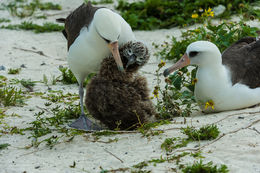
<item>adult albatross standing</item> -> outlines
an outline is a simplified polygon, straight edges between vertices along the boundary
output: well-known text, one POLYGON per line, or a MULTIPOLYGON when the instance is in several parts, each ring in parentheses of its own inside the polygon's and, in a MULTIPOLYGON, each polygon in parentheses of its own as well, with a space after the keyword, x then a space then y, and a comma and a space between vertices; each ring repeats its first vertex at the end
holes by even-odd
POLYGON ((166 76, 175 70, 183 67, 189 64, 198 65, 198 70, 196 75, 197 81, 195 85, 195 97, 201 109, 206 112, 215 112, 238 109, 249 107, 260 103, 260 41, 253 37, 245 37, 232 45, 224 51, 222 55, 216 45, 207 41, 198 41, 190 44, 187 48, 186 52, 178 62, 164 71, 164 76, 166 76), (210 102, 215 106, 206 109, 205 104, 210 102))
POLYGON ((78 120, 72 123, 70 126, 77 129, 90 130, 95 130, 100 129, 85 116, 83 106, 83 95, 84 97, 83 83, 87 75, 94 72, 98 72, 101 63, 104 58, 109 56, 111 52, 120 71, 124 71, 118 48, 121 45, 129 41, 135 40, 135 37, 129 24, 119 15, 111 10, 106 8, 93 7, 89 1, 87 4, 83 4, 75 10, 65 19, 57 19, 57 21, 65 23, 65 30, 62 32, 67 39, 68 43, 68 63, 71 70, 74 74, 79 84, 79 90, 81 111, 81 115, 78 120))

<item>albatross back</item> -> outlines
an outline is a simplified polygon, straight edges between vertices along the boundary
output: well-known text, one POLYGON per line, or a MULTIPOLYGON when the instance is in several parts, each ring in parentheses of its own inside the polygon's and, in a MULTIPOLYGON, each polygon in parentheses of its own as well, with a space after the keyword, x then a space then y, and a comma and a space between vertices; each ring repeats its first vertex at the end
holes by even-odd
POLYGON ((251 88, 255 88, 260 87, 260 40, 256 40, 256 38, 254 37, 246 37, 238 41, 225 50, 222 55, 222 63, 230 69, 231 75, 232 84, 234 85, 237 83, 245 84, 251 88))
POLYGON ((80 32, 80 31, 84 26, 88 27, 92 21, 93 18, 96 11, 103 7, 96 7, 92 6, 90 1, 86 4, 84 3, 76 9, 65 19, 57 19, 58 22, 62 22, 65 23, 65 29, 63 32, 64 36, 67 38, 68 44, 68 50, 78 36, 80 32))

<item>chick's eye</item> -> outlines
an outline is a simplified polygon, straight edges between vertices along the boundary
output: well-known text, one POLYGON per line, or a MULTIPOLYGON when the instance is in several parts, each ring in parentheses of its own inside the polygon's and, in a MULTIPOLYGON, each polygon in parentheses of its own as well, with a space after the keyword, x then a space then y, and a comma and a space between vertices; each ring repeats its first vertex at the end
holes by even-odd
POLYGON ((193 51, 189 53, 189 56, 190 58, 195 56, 200 52, 194 51, 193 51))

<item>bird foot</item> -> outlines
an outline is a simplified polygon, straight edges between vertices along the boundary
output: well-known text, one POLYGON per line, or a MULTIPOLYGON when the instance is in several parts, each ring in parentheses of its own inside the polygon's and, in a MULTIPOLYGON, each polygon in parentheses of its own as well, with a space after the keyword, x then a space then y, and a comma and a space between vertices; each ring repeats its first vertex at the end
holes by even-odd
POLYGON ((102 129, 97 125, 91 121, 83 114, 84 115, 82 115, 75 121, 69 125, 69 127, 80 130, 89 131, 97 131, 102 129))

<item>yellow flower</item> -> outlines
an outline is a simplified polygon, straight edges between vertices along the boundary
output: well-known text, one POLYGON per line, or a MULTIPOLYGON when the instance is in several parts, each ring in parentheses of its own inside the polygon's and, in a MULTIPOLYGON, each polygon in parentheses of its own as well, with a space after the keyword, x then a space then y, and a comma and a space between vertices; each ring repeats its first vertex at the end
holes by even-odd
POLYGON ((193 13, 191 17, 194 19, 198 18, 198 14, 196 12, 194 15, 193 13))
POLYGON ((158 65, 159 68, 163 68, 161 67, 165 66, 166 63, 162 60, 161 61, 158 65))
POLYGON ((210 100, 206 102, 205 105, 205 109, 207 109, 208 107, 212 107, 210 108, 214 110, 214 104, 213 100, 210 100))
POLYGON ((153 92, 154 97, 157 98, 159 97, 159 87, 157 86, 155 86, 153 92))
POLYGON ((208 8, 208 10, 205 9, 204 13, 201 15, 205 17, 211 16, 212 18, 214 15, 214 10, 213 12, 211 8, 208 8))
POLYGON ((198 28, 193 31, 197 32, 200 32, 200 29, 198 28))
POLYGON ((195 85, 197 83, 198 79, 196 78, 195 77, 192 81, 192 85, 195 85))

